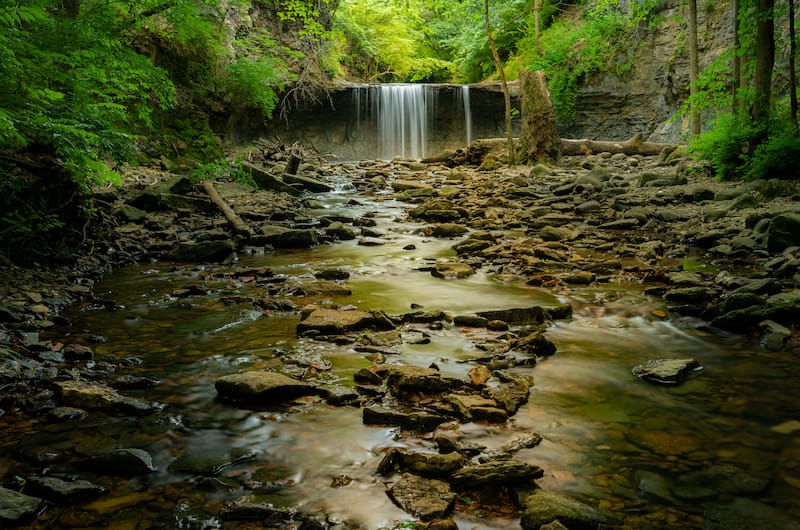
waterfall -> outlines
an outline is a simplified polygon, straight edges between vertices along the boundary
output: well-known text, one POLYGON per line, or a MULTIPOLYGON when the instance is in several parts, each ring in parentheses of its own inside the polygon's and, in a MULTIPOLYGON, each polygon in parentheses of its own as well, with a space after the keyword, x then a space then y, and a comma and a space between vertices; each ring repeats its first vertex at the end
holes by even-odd
POLYGON ((367 145, 372 146, 373 157, 389 161, 398 156, 403 158, 420 159, 454 144, 460 147, 465 134, 467 145, 472 139, 472 122, 468 86, 420 84, 379 84, 375 85, 361 85, 354 88, 352 97, 353 121, 349 129, 349 141, 363 147, 358 150, 365 154, 367 145), (443 110, 437 108, 440 95, 449 102, 443 110), (464 131, 458 130, 463 122, 464 131), (463 113, 463 120, 458 118, 463 113))
POLYGON ((472 137, 472 121, 469 90, 469 85, 462 85, 461 90, 465 120, 466 146, 470 144, 472 137))

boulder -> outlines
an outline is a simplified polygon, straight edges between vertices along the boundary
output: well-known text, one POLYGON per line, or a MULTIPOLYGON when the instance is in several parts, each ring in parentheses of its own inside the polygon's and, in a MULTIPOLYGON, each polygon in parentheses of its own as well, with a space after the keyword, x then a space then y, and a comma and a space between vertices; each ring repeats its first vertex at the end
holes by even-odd
POLYGON ((383 475, 389 475, 396 471, 407 472, 428 477, 439 477, 449 475, 461 468, 466 460, 458 451, 445 454, 413 452, 402 448, 392 447, 386 454, 378 466, 378 472, 383 475))
POLYGON ((468 232, 468 229, 462 225, 454 223, 442 223, 434 225, 425 228, 424 233, 427 236, 441 238, 446 238, 459 237, 468 232))
POLYGON ((276 372, 262 371, 249 371, 241 373, 224 376, 215 382, 215 387, 220 397, 238 403, 265 405, 288 401, 301 396, 315 395, 319 392, 314 385, 302 382, 276 372))
POLYGON ((229 240, 211 240, 207 241, 189 241, 181 242, 165 255, 165 259, 177 262, 221 262, 230 257, 235 250, 235 246, 233 242, 229 240))
POLYGON ((527 402, 530 392, 530 385, 526 379, 509 376, 498 370, 494 373, 498 376, 499 381, 491 380, 488 387, 483 391, 483 395, 495 401, 500 407, 511 415, 515 414, 520 407, 527 402))
POLYGON ((651 360, 644 364, 636 366, 632 370, 634 375, 644 380, 655 383, 666 384, 675 384, 683 382, 692 372, 703 369, 699 362, 692 358, 685 358, 683 359, 665 359, 651 360))
POLYGON ((451 262, 438 262, 431 271, 431 275, 438 278, 447 279, 460 279, 468 277, 472 275, 476 272, 471 266, 465 263, 449 261, 451 262))
POLYGON ((45 501, 43 499, 23 494, 13 490, 2 487, 0 487, 0 522, 15 524, 36 516, 42 509, 45 501))
POLYGON ((507 413, 503 410, 498 408, 495 400, 478 395, 468 394, 450 394, 445 397, 445 401, 453 407, 456 413, 463 422, 478 421, 481 419, 497 419, 500 421, 489 421, 493 423, 502 423, 508 419, 507 413), (496 414, 489 415, 492 408, 496 414))
POLYGON ((355 230, 351 227, 339 221, 334 221, 328 225, 325 231, 326 234, 338 240, 352 240, 356 238, 355 230))
POLYGON ((518 351, 538 356, 550 356, 556 353, 557 348, 555 344, 544 336, 542 332, 536 331, 518 339, 514 339, 511 343, 511 348, 518 351))
POLYGON ((396 394, 411 392, 420 392, 437 393, 447 391, 464 383, 455 379, 442 377, 438 370, 431 368, 412 366, 389 366, 385 374, 385 378, 389 389, 396 394))
POLYGON ((538 530, 543 526, 557 520, 564 526, 572 530, 595 530, 599 525, 609 523, 608 518, 592 507, 566 496, 538 489, 524 500, 523 514, 520 522, 523 530, 538 530))
POLYGON ((251 237, 248 242, 255 245, 270 245, 275 248, 309 248, 315 246, 318 242, 317 233, 311 229, 290 229, 285 227, 274 225, 264 225, 261 229, 261 234, 251 237))
POLYGON ((543 477, 544 471, 538 466, 513 460, 495 460, 466 467, 454 472, 449 480, 453 488, 457 490, 465 490, 478 489, 488 486, 495 488, 502 485, 519 486, 530 486, 534 479, 543 477))
POLYGON ((419 477, 406 473, 386 491, 390 498, 402 509, 413 516, 425 521, 444 518, 452 509, 457 495, 451 490, 447 483, 434 479, 419 477))
POLYGON ((766 243, 767 247, 770 252, 780 252, 789 247, 796 246, 800 246, 800 213, 785 213, 773 217, 769 224, 766 234, 766 243))

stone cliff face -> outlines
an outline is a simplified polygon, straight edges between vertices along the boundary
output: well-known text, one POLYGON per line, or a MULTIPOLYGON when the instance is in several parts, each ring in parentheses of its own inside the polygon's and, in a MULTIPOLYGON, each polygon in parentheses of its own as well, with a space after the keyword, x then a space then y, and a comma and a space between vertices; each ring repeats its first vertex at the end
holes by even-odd
MULTIPOLYGON (((655 15, 661 21, 655 29, 640 29, 641 36, 635 44, 637 57, 633 71, 624 78, 609 73, 597 75, 580 87, 574 123, 559 127, 563 137, 615 140, 628 139, 636 133, 651 141, 674 142, 680 140, 685 129, 685 121, 673 119, 682 103, 689 96, 689 63, 685 23, 688 13, 682 1, 668 0, 661 3, 655 15)), ((698 10, 698 42, 701 70, 733 44, 733 9, 729 2, 706 2, 698 10)))

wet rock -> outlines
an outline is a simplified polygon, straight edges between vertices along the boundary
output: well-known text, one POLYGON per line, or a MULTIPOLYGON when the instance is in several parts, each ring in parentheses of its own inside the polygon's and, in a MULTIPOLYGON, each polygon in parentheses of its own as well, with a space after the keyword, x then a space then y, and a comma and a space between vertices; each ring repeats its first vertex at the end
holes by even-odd
POLYGON ((235 249, 234 243, 229 240, 216 240, 214 241, 192 241, 182 242, 166 254, 165 259, 178 262, 220 262, 224 261, 231 256, 235 249))
POLYGON ((711 320, 711 325, 720 329, 741 332, 753 328, 763 321, 772 320, 785 325, 791 325, 797 321, 796 315, 800 313, 800 289, 771 295, 763 305, 747 307, 728 312, 711 320))
POLYGON ((326 193, 334 190, 331 186, 317 179, 309 177, 297 175, 283 174, 282 179, 286 184, 299 186, 313 193, 326 193))
POLYGON ((486 311, 481 311, 476 314, 482 317, 491 320, 501 320, 511 325, 532 325, 541 324, 551 318, 549 311, 545 308, 538 306, 523 308, 515 308, 486 311))
POLYGON ((596 276, 593 272, 585 271, 576 271, 568 273, 558 276, 561 280, 568 284, 579 285, 588 285, 596 280, 596 276))
POLYGON ((453 319, 453 325, 461 327, 467 327, 484 328, 488 326, 489 320, 483 317, 474 314, 472 315, 456 315, 453 319))
POLYGON ((388 330, 396 328, 394 324, 382 311, 368 311, 335 309, 320 307, 314 307, 297 326, 297 333, 302 334, 311 331, 324 335, 339 335, 351 331, 359 331, 368 329, 377 330, 388 330))
POLYGON ((250 371, 241 373, 224 376, 215 382, 215 388, 221 398, 237 403, 256 405, 264 405, 285 402, 301 396, 315 395, 319 392, 314 385, 305 383, 276 372, 262 371, 250 371))
POLYGON ((66 480, 55 477, 49 477, 31 476, 26 478, 26 491, 32 494, 57 503, 73 503, 97 496, 102 494, 106 491, 104 487, 92 483, 86 480, 66 480))
POLYGON ((546 357, 555 354, 557 349, 555 344, 545 337, 543 333, 537 331, 520 338, 515 339, 511 342, 510 347, 515 350, 533 355, 546 357))
POLYGON ((466 458, 471 458, 476 456, 485 451, 486 447, 474 443, 461 441, 452 436, 443 434, 439 434, 434 438, 434 442, 436 445, 439 452, 444 454, 456 452, 462 455, 466 458))
POLYGON ((682 499, 699 500, 717 496, 724 493, 737 495, 744 494, 755 494, 764 490, 770 481, 766 478, 757 476, 750 472, 729 464, 710 466, 709 468, 680 475, 672 487, 673 494, 682 499))
POLYGON ((79 421, 85 419, 88 415, 87 411, 79 408, 71 407, 56 407, 48 412, 48 415, 53 419, 60 422, 65 421, 79 421))
POLYGON ((310 248, 318 245, 318 239, 316 231, 309 229, 290 229, 285 227, 274 225, 263 225, 260 231, 260 235, 251 237, 248 242, 255 245, 269 245, 275 248, 289 249, 290 248, 310 248))
POLYGON ((358 405, 360 401, 360 394, 353 389, 342 385, 326 385, 318 387, 319 394, 331 405, 335 406, 354 405, 358 405))
POLYGON ((109 475, 117 475, 130 477, 148 474, 157 470, 153 463, 151 455, 147 452, 141 449, 135 448, 124 448, 111 451, 107 453, 89 458, 82 463, 83 467, 101 473, 109 475))
POLYGON ((459 256, 475 254, 492 246, 493 242, 486 240, 482 240, 470 238, 455 244, 452 248, 459 256))
POLYGON ((514 377, 496 370, 494 374, 497 378, 497 381, 491 379, 489 386, 483 391, 483 395, 495 401, 500 407, 511 415, 515 414, 522 405, 527 402, 530 391, 530 385, 526 379, 514 377))
POLYGON ((608 518, 595 509, 588 505, 566 496, 538 489, 525 499, 522 518, 520 522, 523 530, 539 530, 542 526, 557 521, 568 528, 584 530, 595 529, 600 525, 610 522, 608 518))
POLYGON ((791 335, 791 330, 782 325, 770 320, 767 320, 760 323, 760 327, 762 328, 762 332, 760 340, 760 344, 766 349, 770 351, 778 351, 783 348, 784 345, 791 335))
POLYGON ((77 380, 55 382, 56 397, 65 405, 83 409, 103 409, 126 414, 149 414, 161 409, 161 405, 156 403, 141 400, 124 396, 112 388, 102 384, 85 382, 77 380))
POLYGON ((453 519, 450 518, 446 519, 434 519, 428 523, 424 530, 458 530, 459 528, 456 522, 453 519))
POLYGON ((634 375, 646 381, 663 384, 675 384, 683 382, 690 374, 703 368, 699 362, 691 358, 685 358, 683 359, 665 359, 651 360, 644 364, 634 367, 632 371, 634 375))
POLYGON ((495 400, 477 395, 465 394, 450 394, 445 397, 445 401, 451 405, 461 420, 465 422, 486 420, 492 423, 503 423, 508 419, 508 415, 505 411, 498 408, 495 400))
POLYGON ((429 184, 418 181, 410 180, 399 179, 395 179, 391 184, 392 188, 396 191, 425 190, 433 190, 433 187, 429 184))
POLYGON ((681 287, 668 290, 664 295, 664 299, 668 302, 680 304, 689 304, 696 305, 710 303, 713 299, 716 293, 712 288, 706 287, 681 287))
POLYGON ((431 275, 438 278, 445 279, 460 279, 468 277, 472 275, 476 272, 471 266, 465 263, 457 262, 441 262, 436 264, 431 271, 431 275))
POLYGON ((769 295, 781 292, 782 288, 782 284, 778 281, 772 278, 764 278, 750 281, 743 285, 727 293, 723 296, 730 296, 742 294, 754 294, 758 295, 767 294, 769 295))
POLYGON ((441 424, 450 421, 448 417, 442 415, 420 411, 413 411, 407 412, 376 406, 371 406, 363 409, 363 423, 369 425, 396 425, 408 430, 420 432, 428 432, 432 431, 441 424))
POLYGON ((43 499, 27 495, 0 486, 0 522, 11 523, 19 523, 35 516, 44 508, 45 502, 43 499))
POLYGON ((472 386, 481 388, 486 386, 486 382, 491 378, 491 371, 483 365, 479 365, 470 369, 468 373, 469 382, 472 386))
POLYGON ((437 369, 414 366, 390 366, 385 368, 385 377, 388 388, 395 394, 401 394, 415 392, 437 393, 447 391, 457 386, 461 386, 464 383, 456 379, 443 377, 437 369))
POLYGON ((340 240, 352 240, 356 238, 356 234, 354 228, 338 221, 334 221, 328 225, 325 231, 326 234, 340 240))
POLYGON ((364 246, 369 247, 382 246, 386 244, 385 241, 378 238, 372 237, 359 237, 357 243, 358 246, 364 246))
POLYGON ((452 223, 444 223, 435 225, 424 228, 424 234, 427 236, 441 238, 446 238, 459 237, 468 232, 468 229, 463 225, 452 223))
POLYGON ((341 281, 346 280, 350 278, 350 273, 346 271, 339 269, 328 269, 320 271, 313 273, 315 277, 322 280, 337 281, 341 281))
POLYGON ((770 252, 780 252, 792 246, 800 246, 800 213, 784 213, 773 217, 769 224, 766 234, 766 243, 767 247, 770 252))
POLYGON ((414 452, 406 449, 393 447, 386 454, 378 466, 378 474, 389 475, 395 472, 407 472, 428 477, 440 477, 449 475, 461 468, 465 464, 465 459, 461 454, 454 452, 443 454, 414 452))
POLYGON ((538 234, 544 241, 571 241, 577 239, 580 234, 577 230, 572 229, 565 226, 556 227, 552 226, 542 227, 538 234))
POLYGON ((439 480, 419 477, 406 473, 386 491, 389 496, 402 510, 424 521, 444 518, 452 509, 456 496, 451 490, 448 484, 439 480))
POLYGON ((117 377, 111 384, 112 387, 119 390, 134 389, 140 389, 151 388, 160 384, 161 381, 151 378, 140 376, 135 376, 127 374, 117 377))
POLYGON ((62 349, 62 352, 65 358, 69 360, 90 360, 94 358, 94 353, 92 349, 86 346, 77 344, 69 344, 62 349))
POLYGON ((545 472, 538 466, 512 460, 497 460, 465 467, 454 473, 449 480, 453 488, 457 490, 464 490, 479 489, 487 486, 496 487, 503 485, 516 486, 529 486, 537 478, 541 478, 545 472))
POLYGON ((220 519, 224 521, 258 521, 262 524, 272 527, 286 527, 288 521, 294 518, 296 511, 292 509, 280 507, 276 507, 271 503, 257 496, 247 495, 224 505, 219 514, 220 519))

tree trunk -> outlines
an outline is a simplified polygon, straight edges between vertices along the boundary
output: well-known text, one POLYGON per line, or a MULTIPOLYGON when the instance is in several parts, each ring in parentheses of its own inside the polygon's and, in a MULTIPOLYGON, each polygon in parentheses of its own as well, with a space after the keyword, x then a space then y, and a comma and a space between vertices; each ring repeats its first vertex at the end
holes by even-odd
POLYGON ((559 155, 560 143, 556 122, 555 114, 543 71, 522 71, 521 76, 522 102, 522 128, 520 136, 520 147, 523 159, 530 162, 549 162, 557 160, 559 155))
POLYGON ((774 0, 758 0, 758 5, 756 13, 756 56, 754 80, 755 97, 751 111, 751 115, 754 121, 766 123, 769 116, 771 97, 771 80, 774 64, 775 52, 774 29, 774 0))
POLYGON ((541 53, 540 32, 540 22, 541 0, 534 0, 534 21, 535 43, 536 51, 539 55, 541 53))
POLYGON ((218 194, 211 181, 206 180, 202 182, 202 186, 206 193, 214 204, 220 209, 228 222, 236 233, 247 236, 251 235, 251 231, 248 225, 242 221, 224 200, 218 194))
POLYGON ((512 130, 511 115, 511 99, 503 64, 496 47, 494 39, 491 30, 489 15, 489 0, 484 0, 484 14, 487 36, 496 66, 501 79, 501 83, 504 95, 505 105, 505 115, 506 135, 508 150, 508 161, 509 165, 516 165, 516 157, 512 130))
POLYGON ((789 25, 790 43, 789 64, 790 86, 790 118, 794 133, 797 133, 798 117, 797 83, 796 66, 796 48, 795 13, 794 0, 789 0, 788 4, 789 10, 789 25))
POLYGON ((647 142, 643 141, 640 135, 636 134, 631 139, 624 141, 597 141, 586 139, 561 139, 560 144, 561 154, 568 155, 578 155, 605 152, 616 153, 622 153, 628 155, 632 155, 637 154, 647 156, 654 156, 658 155, 666 148, 676 148, 674 144, 647 142))
POLYGON ((80 12, 81 4, 81 0, 62 0, 62 7, 67 17, 73 19, 77 18, 80 12))
POLYGON ((701 127, 699 109, 699 90, 698 86, 699 68, 697 30, 697 4, 696 0, 688 0, 689 10, 688 31, 690 68, 690 97, 691 101, 690 112, 690 132, 692 136, 700 135, 701 127))
POLYGON ((733 51, 734 49, 732 83, 732 112, 735 117, 738 113, 740 108, 740 96, 739 92, 741 85, 741 66, 740 47, 739 26, 740 0, 733 0, 734 7, 733 22, 734 26, 733 30, 734 34, 733 51))

